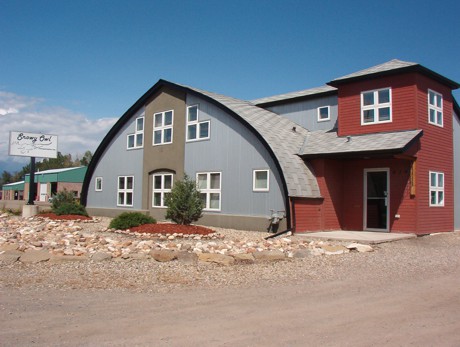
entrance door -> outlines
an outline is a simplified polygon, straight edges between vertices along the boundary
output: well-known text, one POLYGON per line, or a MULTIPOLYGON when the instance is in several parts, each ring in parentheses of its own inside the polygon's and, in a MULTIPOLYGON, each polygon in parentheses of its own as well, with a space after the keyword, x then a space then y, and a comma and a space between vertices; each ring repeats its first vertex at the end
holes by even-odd
POLYGON ((40 183, 39 201, 43 202, 46 201, 47 191, 47 183, 40 183))
POLYGON ((364 172, 364 229, 374 231, 389 232, 389 169, 366 169, 364 172))

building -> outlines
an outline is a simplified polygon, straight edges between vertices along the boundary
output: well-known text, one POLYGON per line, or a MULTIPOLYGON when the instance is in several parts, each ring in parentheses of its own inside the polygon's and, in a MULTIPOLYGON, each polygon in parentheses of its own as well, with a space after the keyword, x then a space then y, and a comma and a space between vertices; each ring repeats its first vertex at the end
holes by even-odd
POLYGON ((1 199, 4 200, 23 200, 24 198, 24 181, 21 181, 17 182, 6 184, 2 186, 2 192, 1 199))
POLYGON ((162 220, 165 213, 164 198, 176 181, 186 173, 197 181, 205 207, 201 224, 252 230, 268 230, 272 215, 283 216, 279 228, 291 228, 296 232, 323 230, 367 230, 387 232, 414 232, 420 234, 460 229, 459 211, 460 201, 458 184, 460 171, 458 159, 460 148, 460 110, 451 93, 459 84, 416 63, 394 60, 336 79, 321 87, 249 101, 245 101, 166 81, 160 80, 125 113, 108 133, 93 156, 84 181, 81 199, 91 214, 115 216, 123 211, 142 211, 162 220))
MULTIPOLYGON (((88 167, 82 166, 80 167, 75 167, 58 169, 54 169, 36 172, 34 177, 34 181, 36 185, 36 196, 35 201, 48 202, 51 197, 60 191, 66 190, 74 193, 76 198, 80 198, 84 178, 88 167)), ((30 176, 28 173, 25 177, 24 192, 24 199, 28 200, 30 185, 30 176)))

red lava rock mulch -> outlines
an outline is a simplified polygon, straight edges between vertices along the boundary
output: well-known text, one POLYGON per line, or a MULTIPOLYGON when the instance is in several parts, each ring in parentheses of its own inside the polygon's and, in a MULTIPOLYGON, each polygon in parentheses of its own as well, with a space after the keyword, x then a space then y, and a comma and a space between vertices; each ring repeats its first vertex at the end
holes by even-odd
POLYGON ((189 225, 184 225, 164 223, 159 224, 147 224, 136 227, 130 228, 131 232, 145 233, 158 234, 172 234, 177 233, 188 234, 188 235, 192 234, 207 235, 215 232, 208 228, 203 227, 199 226, 189 225))
POLYGON ((37 217, 48 218, 52 220, 93 220, 91 219, 93 218, 80 215, 57 215, 53 213, 41 213, 36 216, 37 217))

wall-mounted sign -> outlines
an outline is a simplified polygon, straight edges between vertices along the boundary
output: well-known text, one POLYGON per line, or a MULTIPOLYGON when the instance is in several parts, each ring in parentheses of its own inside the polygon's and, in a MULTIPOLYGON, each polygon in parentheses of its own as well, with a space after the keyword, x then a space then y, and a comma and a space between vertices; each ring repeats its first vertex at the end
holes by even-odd
POLYGON ((9 155, 16 156, 36 157, 43 158, 57 158, 57 149, 58 139, 57 135, 41 134, 22 132, 14 131, 10 131, 9 151, 9 155))

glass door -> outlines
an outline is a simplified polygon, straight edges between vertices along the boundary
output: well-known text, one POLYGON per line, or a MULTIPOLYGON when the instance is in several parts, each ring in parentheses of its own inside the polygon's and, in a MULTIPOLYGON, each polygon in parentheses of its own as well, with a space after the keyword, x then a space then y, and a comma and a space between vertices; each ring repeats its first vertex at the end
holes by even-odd
POLYGON ((364 230, 389 232, 389 227, 389 169, 366 169, 364 173, 364 230))

